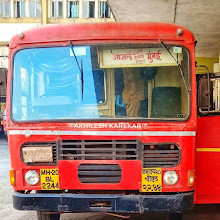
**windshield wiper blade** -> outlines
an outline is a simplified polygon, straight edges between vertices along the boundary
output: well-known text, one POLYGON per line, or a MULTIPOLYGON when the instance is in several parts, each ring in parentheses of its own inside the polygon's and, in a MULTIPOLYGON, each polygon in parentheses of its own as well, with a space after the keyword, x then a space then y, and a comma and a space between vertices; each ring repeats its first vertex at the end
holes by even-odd
POLYGON ((182 68, 178 61, 173 55, 163 42, 160 40, 160 42, 162 46, 171 56, 177 64, 179 68, 182 79, 183 79, 184 85, 188 94, 189 94, 190 90, 187 85, 186 80, 185 80, 182 68))
POLYGON ((81 68, 80 66, 77 58, 74 51, 73 46, 70 40, 69 45, 70 43, 70 47, 74 56, 76 62, 81 74, 81 85, 82 99, 83 101, 84 86, 84 79, 83 66, 83 62, 81 58, 81 68))
POLYGON ((81 85, 82 95, 82 99, 83 101, 84 87, 84 80, 83 67, 83 63, 81 58, 81 85))

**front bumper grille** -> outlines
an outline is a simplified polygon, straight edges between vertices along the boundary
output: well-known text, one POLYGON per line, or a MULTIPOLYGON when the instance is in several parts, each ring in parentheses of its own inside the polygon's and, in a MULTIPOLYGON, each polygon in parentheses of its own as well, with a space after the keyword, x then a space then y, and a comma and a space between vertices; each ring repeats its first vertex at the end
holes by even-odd
POLYGON ((136 160, 140 158, 141 143, 142 142, 136 141, 129 141, 113 140, 101 141, 95 140, 97 141, 83 140, 79 141, 75 140, 62 140, 59 144, 59 149, 60 151, 59 155, 59 159, 64 160, 136 160))
POLYGON ((59 142, 59 159, 62 160, 143 160, 143 168, 152 167, 172 167, 176 166, 180 163, 181 157, 181 152, 178 146, 174 144, 146 144, 136 140, 137 141, 107 140, 78 140, 63 140, 59 142))
POLYGON ((153 167, 172 167, 176 166, 180 163, 181 157, 181 152, 178 146, 173 144, 157 144, 155 145, 144 145, 143 156, 143 166, 144 168, 153 167))

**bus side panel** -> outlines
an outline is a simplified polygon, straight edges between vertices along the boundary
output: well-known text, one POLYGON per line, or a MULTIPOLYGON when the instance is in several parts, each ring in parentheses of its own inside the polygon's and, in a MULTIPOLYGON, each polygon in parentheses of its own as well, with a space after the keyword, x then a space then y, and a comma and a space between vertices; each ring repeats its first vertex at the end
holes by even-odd
POLYGON ((197 135, 196 158, 196 178, 195 199, 195 203, 199 204, 216 203, 220 203, 220 174, 219 176, 220 168, 220 116, 204 116, 199 118, 198 117, 197 131, 197 135))

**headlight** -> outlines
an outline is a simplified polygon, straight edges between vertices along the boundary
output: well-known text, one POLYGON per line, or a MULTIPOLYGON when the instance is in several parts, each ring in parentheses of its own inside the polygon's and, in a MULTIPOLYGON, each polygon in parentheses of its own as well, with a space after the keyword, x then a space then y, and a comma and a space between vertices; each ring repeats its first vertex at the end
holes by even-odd
POLYGON ((177 183, 178 181, 178 176, 176 172, 174 171, 166 171, 163 176, 164 183, 167 185, 173 185, 177 183))
POLYGON ((36 162, 43 163, 43 162, 52 163, 53 161, 53 150, 52 146, 30 146, 26 147, 23 147, 22 150, 22 157, 24 162, 27 163, 38 163, 36 162))
POLYGON ((40 178, 40 177, 37 171, 33 170, 30 170, 26 172, 25 175, 25 180, 28 185, 35 185, 39 182, 40 178))

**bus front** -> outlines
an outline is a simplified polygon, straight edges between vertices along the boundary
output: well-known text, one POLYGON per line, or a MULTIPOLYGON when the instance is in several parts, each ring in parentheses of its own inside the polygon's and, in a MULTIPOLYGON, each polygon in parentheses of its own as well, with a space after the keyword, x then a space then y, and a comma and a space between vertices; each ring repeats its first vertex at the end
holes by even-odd
POLYGON ((196 113, 195 87, 194 42, 192 34, 184 28, 180 34, 180 27, 173 25, 155 24, 117 24, 100 24, 82 25, 85 32, 81 32, 81 25, 51 26, 24 33, 22 38, 15 37, 10 46, 10 63, 7 111, 7 122, 11 164, 11 182, 15 190, 13 198, 15 208, 21 210, 37 210, 39 220, 49 216, 52 220, 57 213, 74 212, 106 212, 127 213, 162 212, 179 213, 192 208, 193 204, 196 113))

